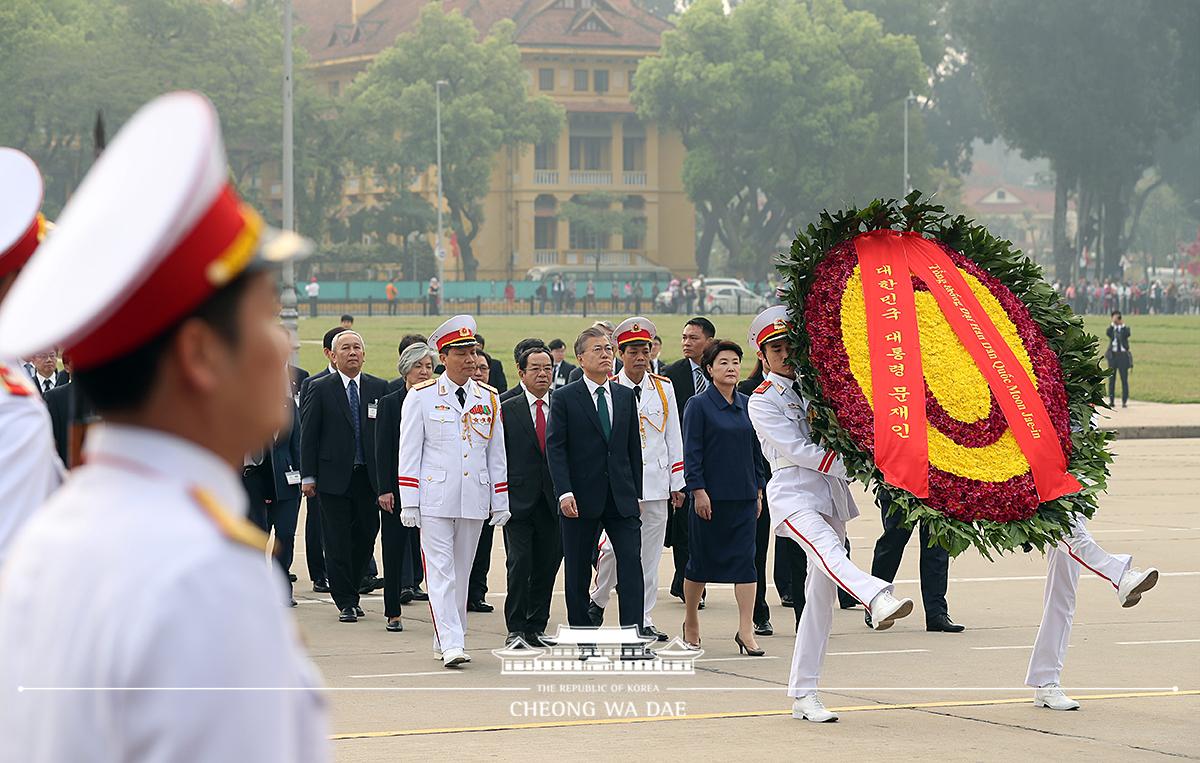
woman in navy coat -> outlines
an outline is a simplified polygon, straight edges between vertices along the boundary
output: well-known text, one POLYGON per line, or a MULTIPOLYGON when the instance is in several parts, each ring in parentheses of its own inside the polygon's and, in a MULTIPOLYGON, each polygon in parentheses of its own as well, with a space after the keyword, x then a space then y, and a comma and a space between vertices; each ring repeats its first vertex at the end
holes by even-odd
POLYGON ((694 508, 689 517, 689 558, 684 576, 684 592, 687 611, 683 632, 686 644, 700 646, 698 610, 706 582, 733 583, 739 611, 739 629, 734 639, 740 650, 757 657, 763 654, 756 644, 752 622, 756 583, 755 556, 756 521, 761 510, 760 492, 766 485, 765 466, 756 434, 747 412, 748 397, 735 389, 740 376, 741 348, 731 341, 719 340, 711 344, 702 359, 701 368, 711 382, 707 390, 689 399, 683 415, 685 489, 692 493, 694 508))

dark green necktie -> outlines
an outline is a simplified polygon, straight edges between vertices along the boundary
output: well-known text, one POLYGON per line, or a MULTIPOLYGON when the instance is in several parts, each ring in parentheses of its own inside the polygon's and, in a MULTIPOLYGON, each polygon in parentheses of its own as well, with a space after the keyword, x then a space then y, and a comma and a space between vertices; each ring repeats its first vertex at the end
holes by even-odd
POLYGON ((597 412, 601 428, 606 442, 610 439, 611 433, 611 424, 608 405, 606 400, 605 387, 597 387, 596 393, 597 397, 597 412))

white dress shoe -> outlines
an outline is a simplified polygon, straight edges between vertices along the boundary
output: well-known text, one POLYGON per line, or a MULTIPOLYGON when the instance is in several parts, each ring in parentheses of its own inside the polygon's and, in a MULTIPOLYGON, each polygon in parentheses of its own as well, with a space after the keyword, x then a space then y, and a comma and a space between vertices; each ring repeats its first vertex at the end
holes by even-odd
POLYGON ((442 657, 443 665, 448 668, 455 667, 464 663, 469 662, 469 658, 461 648, 451 648, 443 651, 442 657))
POLYGON ((888 629, 893 625, 895 620, 908 616, 913 611, 913 602, 910 598, 898 599, 885 589, 879 592, 872 600, 870 604, 870 613, 873 629, 880 631, 888 629))
POLYGON ((1131 568, 1122 575, 1118 585, 1118 597, 1122 607, 1128 608, 1134 606, 1140 601, 1142 594, 1154 587, 1160 574, 1156 568, 1152 568, 1142 571, 1131 568))
POLYGON ((838 721, 838 715, 829 711, 825 708, 815 692, 795 699, 792 710, 792 718, 799 720, 806 720, 821 723, 838 721))
POLYGON ((1036 689, 1034 703, 1038 707, 1044 707, 1054 710, 1066 711, 1079 709, 1080 704, 1066 695, 1057 683, 1050 683, 1036 689))

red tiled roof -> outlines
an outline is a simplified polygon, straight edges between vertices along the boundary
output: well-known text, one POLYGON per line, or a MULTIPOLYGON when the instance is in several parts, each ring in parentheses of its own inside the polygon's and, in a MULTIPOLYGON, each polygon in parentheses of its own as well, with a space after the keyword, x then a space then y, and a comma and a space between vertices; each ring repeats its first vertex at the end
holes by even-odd
POLYGON ((1021 214, 1027 211, 1040 215, 1054 215, 1054 191, 1002 184, 992 185, 968 186, 963 188, 962 195, 963 203, 977 214, 1021 214), (999 189, 1003 189, 1009 195, 1020 201, 1017 203, 982 203, 984 199, 999 189))
MULTIPOLYGON (((672 26, 637 6, 632 0, 590 0, 591 8, 557 8, 555 0, 443 0, 446 11, 457 10, 472 21, 483 35, 501 19, 512 19, 516 25, 516 42, 523 47, 622 48, 655 51, 660 47, 661 34, 672 26), (584 28, 596 25, 600 30, 584 28)), ((376 55, 394 43, 397 37, 413 28, 427 0, 382 0, 358 19, 353 19, 353 0, 295 0, 295 14, 299 30, 298 40, 308 52, 311 64, 343 58, 376 55)))

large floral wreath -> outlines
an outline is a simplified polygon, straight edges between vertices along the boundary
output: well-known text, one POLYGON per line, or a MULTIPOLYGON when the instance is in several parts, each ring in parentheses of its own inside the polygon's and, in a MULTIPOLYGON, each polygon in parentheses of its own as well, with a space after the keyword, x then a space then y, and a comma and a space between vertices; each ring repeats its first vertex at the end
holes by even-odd
POLYGON ((1103 403, 1102 374, 1096 357, 1097 341, 1042 277, 1040 267, 963 216, 952 217, 914 192, 902 202, 877 200, 860 210, 821 214, 819 222, 798 235, 780 267, 786 281, 782 296, 794 315, 793 356, 809 406, 811 426, 817 441, 842 455, 849 474, 872 487, 908 525, 923 521, 935 542, 955 555, 973 545, 983 554, 1054 543, 1068 532, 1072 513, 1091 517, 1106 483, 1110 433, 1097 427, 1092 414, 1103 403), (899 236, 926 253, 928 270, 900 268, 895 281, 889 260, 870 260, 878 241, 899 236), (909 324, 887 322, 896 316, 894 290, 909 304, 909 324), (1059 490, 1050 490, 1043 454, 1058 462, 1059 490), (883 383, 917 382, 910 397, 905 386, 879 387, 883 383), (1026 410, 1039 414, 1044 430, 1019 418, 1035 420, 1026 410), (908 481, 896 478, 897 463, 908 472, 908 481), (961 331, 972 326, 979 341, 961 331), (897 390, 890 400, 881 390, 897 390))

